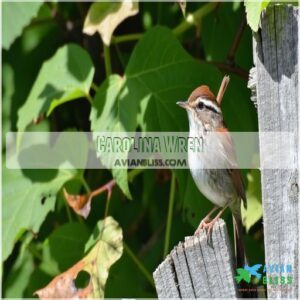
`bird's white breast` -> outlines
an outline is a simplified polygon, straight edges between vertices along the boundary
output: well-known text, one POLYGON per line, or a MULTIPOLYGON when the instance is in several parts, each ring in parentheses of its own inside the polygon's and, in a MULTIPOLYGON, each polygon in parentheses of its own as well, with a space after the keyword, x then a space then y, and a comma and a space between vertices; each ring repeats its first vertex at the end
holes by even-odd
POLYGON ((221 168, 224 163, 219 147, 214 135, 208 132, 204 133, 198 130, 199 129, 191 126, 189 137, 196 137, 202 134, 203 140, 203 151, 200 153, 189 151, 188 156, 189 167, 191 171, 192 176, 197 186, 203 195, 209 199, 213 204, 223 207, 229 202, 228 195, 224 189, 223 191, 222 185, 226 186, 228 179, 223 177, 223 171, 226 178, 227 177, 226 170, 221 170, 216 168, 217 166, 221 168))

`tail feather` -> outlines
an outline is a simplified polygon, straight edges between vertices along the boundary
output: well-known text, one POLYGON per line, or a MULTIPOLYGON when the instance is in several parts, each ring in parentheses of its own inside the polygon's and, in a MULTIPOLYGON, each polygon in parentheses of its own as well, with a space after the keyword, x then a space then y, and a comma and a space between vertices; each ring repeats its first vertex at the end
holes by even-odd
POLYGON ((235 254, 236 260, 236 267, 238 268, 242 268, 245 266, 246 262, 246 257, 244 245, 243 236, 243 228, 242 221, 240 217, 241 216, 233 215, 234 233, 235 254))

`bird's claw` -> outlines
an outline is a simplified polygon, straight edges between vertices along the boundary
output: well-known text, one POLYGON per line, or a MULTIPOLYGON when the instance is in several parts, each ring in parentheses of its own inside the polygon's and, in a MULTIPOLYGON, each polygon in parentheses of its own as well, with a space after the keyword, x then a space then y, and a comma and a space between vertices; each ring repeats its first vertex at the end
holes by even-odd
POLYGON ((195 232, 195 235, 199 235, 201 230, 205 229, 209 226, 210 222, 210 219, 206 217, 200 222, 200 223, 198 227, 195 232))
POLYGON ((210 244, 212 243, 212 233, 215 222, 215 220, 210 221, 209 219, 203 219, 200 223, 196 231, 195 230, 195 235, 199 235, 201 230, 205 230, 207 235, 207 243, 210 244))

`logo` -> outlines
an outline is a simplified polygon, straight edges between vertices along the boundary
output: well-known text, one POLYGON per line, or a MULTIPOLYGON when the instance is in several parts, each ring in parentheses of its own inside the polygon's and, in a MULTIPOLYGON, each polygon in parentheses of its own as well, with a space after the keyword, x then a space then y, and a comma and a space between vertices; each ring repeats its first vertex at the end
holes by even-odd
POLYGON ((254 279, 256 284, 264 284, 264 285, 268 284, 272 285, 285 284, 293 284, 292 270, 292 266, 288 264, 287 265, 279 264, 270 264, 268 265, 256 264, 252 266, 246 265, 245 264, 244 268, 237 268, 236 270, 237 276, 236 274, 235 279, 238 284, 243 281, 247 283, 251 282, 252 278, 254 279), (260 283, 261 279, 263 281, 260 283))
POLYGON ((242 281, 246 281, 244 282, 250 283, 251 279, 251 276, 255 276, 256 278, 260 279, 262 275, 256 271, 261 268, 262 264, 257 264, 251 267, 247 265, 244 266, 244 268, 238 268, 236 271, 238 274, 235 278, 238 284, 239 283, 242 281))

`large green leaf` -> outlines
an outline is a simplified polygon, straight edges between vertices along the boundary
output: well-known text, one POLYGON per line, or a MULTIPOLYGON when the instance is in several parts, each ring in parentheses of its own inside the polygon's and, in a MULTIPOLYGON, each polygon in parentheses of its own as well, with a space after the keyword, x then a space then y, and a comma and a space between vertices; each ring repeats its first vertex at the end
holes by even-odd
POLYGON ((40 267, 43 270, 52 275, 56 275, 65 270, 69 268, 79 260, 81 259, 84 253, 84 248, 87 241, 89 237, 89 231, 84 223, 76 223, 72 222, 63 225, 57 228, 45 241, 43 245, 43 261, 40 267))
POLYGON ((254 32, 257 32, 259 27, 260 16, 262 11, 267 7, 270 1, 271 0, 256 0, 258 1, 245 0, 244 2, 246 10, 247 18, 247 22, 248 24, 254 32))
POLYGON ((21 3, 15 2, 3 2, 2 5, 2 48, 8 49, 15 39, 21 34, 24 27, 29 24, 32 18, 36 16, 40 7, 42 2, 21 3))
POLYGON ((19 117, 17 127, 19 131, 24 131, 29 124, 40 116, 45 113, 48 115, 59 105, 72 100, 82 97, 89 97, 89 91, 94 75, 94 67, 88 53, 80 47, 74 44, 69 44, 59 49, 52 58, 44 63, 26 101, 19 111, 19 117))
POLYGON ((2 219, 3 229, 3 236, 2 257, 5 261, 12 251, 15 242, 19 239, 23 232, 27 230, 37 233, 47 214, 54 209, 56 194, 65 182, 71 179, 74 175, 74 171, 38 170, 26 170, 23 174, 21 170, 9 170, 5 168, 3 170, 3 211, 2 219))
POLYGON ((99 32, 99 33, 105 45, 110 45, 112 35, 117 26, 125 20, 125 19, 138 13, 138 2, 134 1, 122 1, 118 2, 107 2, 93 3, 90 8, 86 17, 84 24, 83 32, 92 36, 95 32, 99 32))
POLYGON ((185 51, 169 29, 159 26, 148 31, 136 46, 133 52, 123 78, 113 74, 100 88, 95 97, 91 114, 91 122, 92 130, 97 131, 111 130, 116 131, 134 131, 139 124, 144 130, 153 131, 169 130, 173 131, 187 129, 187 115, 176 106, 176 101, 187 98, 190 92, 200 84, 207 84, 217 93, 221 78, 219 71, 213 66, 197 62, 185 51))
MULTIPOLYGON (((97 132, 110 131, 134 131, 139 124, 144 131, 179 131, 188 130, 187 117, 185 112, 176 106, 176 101, 187 98, 190 92, 200 84, 208 84, 216 93, 221 80, 221 75, 215 67, 197 62, 185 51, 169 29, 158 26, 147 32, 134 49, 125 72, 125 76, 112 75, 101 85, 94 99, 90 117, 92 130, 97 132)), ((116 170, 116 179, 125 194, 128 194, 127 173, 123 170, 116 170)))
POLYGON ((112 217, 108 217, 103 220, 99 221, 92 235, 86 245, 86 250, 90 250, 88 254, 81 260, 68 270, 55 278, 44 288, 35 293, 41 298, 99 298, 104 299, 104 289, 109 273, 110 267, 122 256, 123 250, 123 239, 122 230, 117 222, 112 217), (86 271, 90 276, 89 284, 83 289, 79 289, 74 286, 74 280, 80 271, 86 271))

